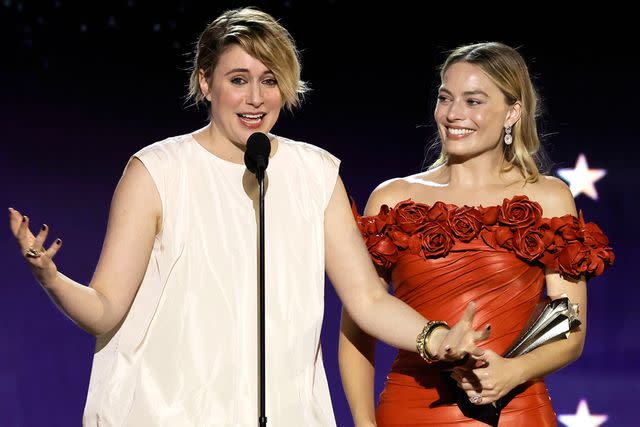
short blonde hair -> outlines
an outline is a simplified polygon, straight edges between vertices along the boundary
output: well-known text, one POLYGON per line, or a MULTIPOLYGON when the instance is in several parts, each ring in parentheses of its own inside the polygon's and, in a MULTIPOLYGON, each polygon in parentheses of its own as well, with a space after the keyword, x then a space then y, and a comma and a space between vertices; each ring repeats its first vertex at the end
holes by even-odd
POLYGON ((290 110, 299 105, 308 89, 306 83, 301 80, 301 66, 298 52, 294 42, 289 32, 267 13, 251 8, 243 8, 226 11, 207 26, 199 37, 195 50, 189 85, 189 98, 197 104, 205 101, 205 96, 200 89, 199 80, 199 73, 201 69, 210 85, 213 73, 220 57, 230 46, 238 45, 249 54, 262 62, 274 75, 277 81, 285 107, 290 110))
MULTIPOLYGON (((461 46, 452 51, 440 68, 441 79, 450 66, 459 62, 465 62, 475 65, 483 71, 503 93, 507 104, 512 105, 517 102, 521 102, 521 115, 519 119, 514 125, 512 131, 513 141, 511 145, 503 144, 505 163, 503 170, 508 171, 516 167, 520 172, 527 182, 536 182, 540 173, 540 163, 544 156, 542 152, 536 124, 536 120, 539 115, 539 108, 538 95, 532 83, 527 66, 522 56, 514 49, 504 44, 496 42, 487 42, 461 46)), ((447 156, 443 147, 439 157, 430 169, 446 163, 447 156)))

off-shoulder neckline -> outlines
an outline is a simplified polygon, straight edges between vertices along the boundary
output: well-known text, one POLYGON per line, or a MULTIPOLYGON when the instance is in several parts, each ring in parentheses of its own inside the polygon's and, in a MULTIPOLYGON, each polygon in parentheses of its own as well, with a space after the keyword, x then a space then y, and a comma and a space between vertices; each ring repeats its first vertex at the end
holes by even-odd
MULTIPOLYGON (((492 204, 484 206, 482 205, 466 205, 468 204, 461 205, 438 200, 431 204, 423 202, 414 201, 411 197, 398 202, 393 206, 386 204, 380 206, 386 206, 390 209, 396 210, 399 205, 406 203, 412 203, 416 205, 420 205, 430 209, 440 203, 441 203, 451 209, 456 209, 471 208, 477 210, 497 208, 501 207, 506 203, 510 203, 517 199, 529 202, 536 205, 540 210, 542 219, 548 219, 559 218, 569 216, 576 218, 582 217, 582 211, 577 216, 569 213, 560 216, 544 217, 544 210, 538 201, 530 199, 526 194, 517 194, 510 197, 505 197, 502 203, 498 204, 492 204)), ((370 215, 375 216, 377 215, 370 215)))
POLYGON ((517 194, 510 197, 505 197, 502 203, 497 204, 479 205, 472 205, 464 204, 462 205, 441 200, 437 200, 431 204, 429 203, 421 202, 413 200, 414 199, 410 197, 398 202, 394 206, 394 208, 402 203, 410 202, 418 205, 422 205, 428 207, 432 207, 439 203, 445 204, 449 207, 460 208, 468 208, 483 209, 495 207, 499 207, 503 205, 505 201, 510 202, 517 198, 522 198, 536 204, 541 207, 540 203, 534 200, 531 200, 527 195, 523 194, 517 194))

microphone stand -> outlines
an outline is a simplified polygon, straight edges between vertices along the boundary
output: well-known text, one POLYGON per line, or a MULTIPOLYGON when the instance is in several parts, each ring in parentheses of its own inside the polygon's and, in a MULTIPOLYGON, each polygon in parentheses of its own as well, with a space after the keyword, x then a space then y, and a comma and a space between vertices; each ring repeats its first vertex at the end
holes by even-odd
POLYGON ((259 372, 260 382, 259 399, 260 403, 259 414, 259 427, 266 427, 267 423, 267 419, 265 411, 266 406, 265 391, 266 377, 265 358, 266 354, 265 343, 266 340, 265 335, 265 239, 264 216, 264 168, 258 167, 256 172, 259 188, 259 314, 259 372))
POLYGON ((265 242, 264 183, 265 171, 268 165, 270 152, 271 148, 268 136, 263 133, 255 132, 247 139, 247 147, 244 158, 245 164, 250 172, 254 173, 257 179, 259 188, 259 279, 258 306, 259 314, 258 318, 259 334, 258 358, 259 366, 259 427, 265 427, 267 425, 265 392, 266 386, 266 365, 265 326, 266 324, 265 317, 265 242))

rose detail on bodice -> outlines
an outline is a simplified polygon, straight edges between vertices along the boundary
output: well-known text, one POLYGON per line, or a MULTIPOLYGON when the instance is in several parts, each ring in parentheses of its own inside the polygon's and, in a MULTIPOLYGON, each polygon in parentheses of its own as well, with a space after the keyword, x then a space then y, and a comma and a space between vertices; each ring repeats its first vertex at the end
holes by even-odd
POLYGON ((609 266, 613 264, 615 258, 607 237, 595 223, 585 223, 582 213, 577 217, 566 215, 560 217, 544 218, 541 206, 524 195, 505 199, 500 206, 481 207, 459 206, 437 202, 431 206, 409 200, 401 201, 392 208, 384 204, 376 216, 360 216, 352 202, 353 213, 362 236, 374 262, 385 269, 391 269, 405 250, 426 259, 444 257, 459 243, 468 243, 480 239, 487 245, 496 250, 513 252, 517 257, 529 263, 536 263, 550 268, 564 276, 572 278, 598 276, 609 266))

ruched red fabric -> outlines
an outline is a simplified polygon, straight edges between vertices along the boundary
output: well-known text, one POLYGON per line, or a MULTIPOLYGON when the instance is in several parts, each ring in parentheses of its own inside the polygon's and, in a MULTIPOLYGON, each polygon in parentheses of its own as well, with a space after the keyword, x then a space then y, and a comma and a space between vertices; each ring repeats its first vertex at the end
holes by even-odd
MULTIPOLYGON (((377 216, 360 217, 354 207, 354 214, 373 260, 378 266, 388 269, 396 296, 429 319, 446 320, 451 326, 461 318, 469 301, 476 301, 475 328, 488 323, 492 325, 491 338, 480 345, 501 354, 513 343, 543 295, 545 265, 566 277, 588 277, 600 274, 613 262, 614 256, 607 239, 596 225, 569 215, 558 218, 543 219, 540 205, 524 196, 516 196, 495 207, 459 207, 438 202, 430 206, 408 200, 397 204, 394 208, 383 206, 377 216)), ((447 370, 452 366, 440 363, 428 365, 414 352, 399 351, 379 400, 376 416, 378 427, 393 426, 444 426, 448 425, 483 426, 488 425, 464 415, 456 403, 453 393, 456 387, 447 370)), ((501 412, 499 426, 556 426, 556 418, 543 379, 527 382, 518 388, 501 412)))

